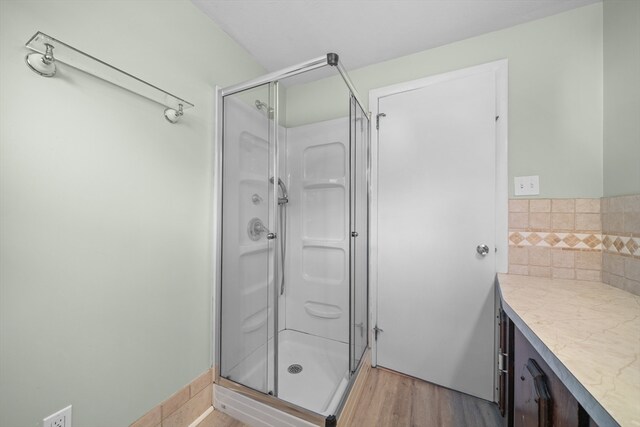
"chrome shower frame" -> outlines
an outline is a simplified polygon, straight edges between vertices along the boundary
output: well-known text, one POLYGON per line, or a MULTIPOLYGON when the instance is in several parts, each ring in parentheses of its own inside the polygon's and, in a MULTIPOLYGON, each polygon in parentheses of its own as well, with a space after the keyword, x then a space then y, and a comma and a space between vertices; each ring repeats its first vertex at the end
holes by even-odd
MULTIPOLYGON (((251 80, 224 88, 219 89, 218 94, 220 102, 218 106, 221 106, 221 97, 257 87, 267 83, 277 81, 300 74, 327 66, 335 66, 338 72, 362 109, 370 120, 370 115, 353 84, 344 67, 340 61, 337 54, 329 53, 329 54, 273 72, 251 80)), ((220 132, 217 137, 222 137, 220 132)))
MULTIPOLYGON (((275 83, 274 103, 271 107, 273 112, 267 110, 275 124, 271 132, 271 137, 277 140, 278 136, 279 110, 277 85, 279 81, 291 77, 328 66, 335 67, 355 100, 370 122, 371 116, 369 112, 339 59, 338 55, 333 52, 235 85, 222 88, 216 87, 215 107, 217 114, 217 122, 215 150, 215 175, 214 198, 215 232, 222 233, 222 176, 223 160, 222 151, 224 107, 223 97, 271 83, 275 83)), ((366 357, 362 357, 352 375, 341 400, 331 421, 326 417, 300 406, 261 392, 221 376, 220 366, 221 354, 221 329, 222 313, 221 306, 222 276, 221 272, 222 260, 222 244, 220 235, 214 235, 214 244, 216 256, 214 260, 214 288, 212 305, 214 314, 213 327, 215 334, 211 356, 212 365, 214 369, 214 383, 228 389, 239 393, 284 412, 320 426, 332 425, 340 415, 355 381, 365 362, 366 357)), ((274 348, 278 349, 278 299, 281 292, 274 292, 275 331, 274 338, 274 348)), ((277 144, 272 168, 273 176, 279 177, 277 144)), ((278 195, 278 180, 274 179, 272 183, 273 187, 273 194, 278 195)), ((279 201, 277 195, 273 201, 273 211, 277 212, 279 201)), ((274 372, 274 389, 277 390, 278 372, 274 372)), ((367 200, 370 201, 370 184, 367 185, 367 200)), ((277 354, 274 350, 275 366, 278 366, 277 354)), ((368 349, 372 343, 368 342, 368 349)))

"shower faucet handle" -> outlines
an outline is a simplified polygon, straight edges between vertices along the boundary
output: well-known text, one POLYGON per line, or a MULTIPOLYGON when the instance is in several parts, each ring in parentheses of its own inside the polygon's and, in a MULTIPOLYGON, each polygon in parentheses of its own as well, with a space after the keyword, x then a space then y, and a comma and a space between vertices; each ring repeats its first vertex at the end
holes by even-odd
POLYGON ((271 232, 263 223, 259 218, 255 217, 249 221, 247 228, 247 233, 249 237, 252 241, 258 241, 261 237, 261 233, 267 233, 266 235, 267 239, 271 240, 276 238, 276 234, 271 232))

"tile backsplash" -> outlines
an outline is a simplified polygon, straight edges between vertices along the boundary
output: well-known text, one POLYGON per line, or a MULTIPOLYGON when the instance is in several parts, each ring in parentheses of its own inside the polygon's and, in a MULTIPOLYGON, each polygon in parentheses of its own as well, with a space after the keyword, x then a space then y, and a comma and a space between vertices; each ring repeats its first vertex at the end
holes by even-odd
POLYGON ((601 204, 603 231, 603 261, 602 278, 603 282, 628 291, 640 296, 640 195, 618 197, 603 198, 601 204))
POLYGON ((640 195, 619 197, 591 199, 513 199, 509 201, 509 273, 543 277, 599 281, 621 288, 640 296, 640 195))
POLYGON ((511 199, 509 203, 509 273, 543 277, 597 281, 602 280, 602 236, 601 203, 600 199, 511 199))

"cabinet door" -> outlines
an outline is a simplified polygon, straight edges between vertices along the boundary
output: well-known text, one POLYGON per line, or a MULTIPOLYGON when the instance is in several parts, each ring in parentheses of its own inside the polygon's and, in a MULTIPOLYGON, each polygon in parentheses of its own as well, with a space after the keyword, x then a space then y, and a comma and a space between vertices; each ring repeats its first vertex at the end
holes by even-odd
POLYGON ((551 427, 551 409, 552 399, 548 389, 546 376, 542 371, 534 359, 528 359, 526 365, 522 367, 520 374, 520 381, 518 384, 518 395, 522 397, 517 401, 516 410, 523 427, 551 427))
POLYGON ((514 422, 516 426, 533 427, 551 426, 556 427, 576 427, 585 425, 584 411, 573 396, 519 330, 515 327, 514 336, 515 340, 514 371, 514 422), (545 388, 548 395, 545 399, 545 388))
POLYGON ((498 403, 500 412, 503 417, 503 427, 514 427, 513 417, 514 413, 513 408, 513 397, 514 375, 513 371, 514 363, 514 327, 513 323, 501 308, 499 314, 499 342, 497 360, 498 360, 499 378, 498 386, 499 398, 498 403))

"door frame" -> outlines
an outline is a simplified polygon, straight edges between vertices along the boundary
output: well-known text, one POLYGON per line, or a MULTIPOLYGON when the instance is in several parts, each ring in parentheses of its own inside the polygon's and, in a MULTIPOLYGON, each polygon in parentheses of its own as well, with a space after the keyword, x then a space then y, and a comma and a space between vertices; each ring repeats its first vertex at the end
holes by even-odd
MULTIPOLYGON (((369 95, 369 103, 371 114, 370 129, 371 173, 370 230, 369 240, 370 244, 369 282, 370 290, 370 330, 377 326, 378 314, 378 210, 378 151, 379 145, 378 132, 376 128, 379 100, 385 97, 423 88, 430 85, 491 71, 495 72, 496 80, 496 110, 499 117, 496 123, 496 160, 495 204, 496 222, 495 232, 496 252, 496 273, 506 273, 508 269, 508 155, 507 151, 508 143, 508 59, 503 59, 488 63, 370 90, 369 95)), ((375 338, 370 340, 371 348, 372 366, 377 366, 377 342, 375 338)))

